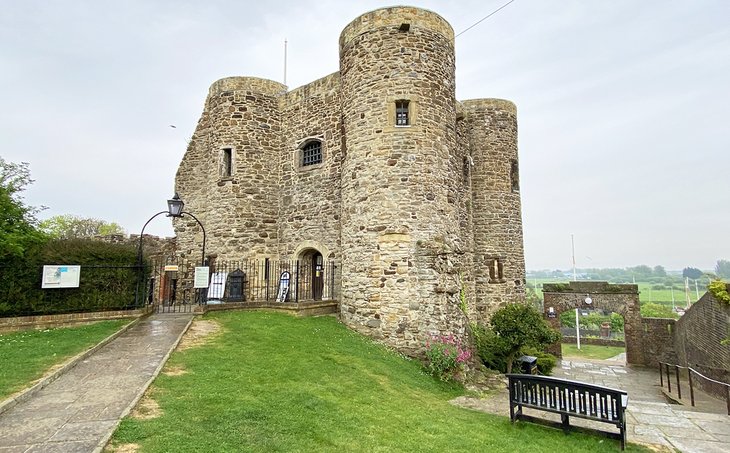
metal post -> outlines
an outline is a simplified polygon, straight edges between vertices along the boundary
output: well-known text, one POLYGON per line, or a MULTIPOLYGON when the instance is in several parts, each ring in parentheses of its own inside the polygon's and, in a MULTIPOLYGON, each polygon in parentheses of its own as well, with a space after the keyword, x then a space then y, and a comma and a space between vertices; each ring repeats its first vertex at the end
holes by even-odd
POLYGON ((671 395, 671 382, 669 370, 669 363, 665 364, 665 368, 667 379, 668 387, 668 391, 671 395))
POLYGON ((679 366, 677 365, 675 365, 675 371, 677 383, 677 387, 678 397, 681 401, 682 396, 681 395, 680 377, 679 374, 679 366))
POLYGON ((662 362, 659 362, 659 366, 660 382, 660 387, 663 388, 663 377, 662 366, 662 362))
POLYGON ((576 307, 575 311, 576 331, 576 335, 577 349, 579 350, 581 349, 580 338, 579 316, 579 308, 576 307))
POLYGON ((144 225, 141 231, 139 241, 137 255, 137 268, 139 273, 138 277, 137 286, 135 292, 135 307, 139 309, 140 303, 139 305, 140 299, 139 300, 140 286, 144 275, 143 260, 143 235, 147 225, 155 218, 160 215, 169 212, 167 211, 160 211, 151 217, 144 225))
POLYGON ((691 402, 691 404, 694 408, 695 404, 694 395, 692 379, 691 377, 692 373, 692 369, 688 367, 688 377, 690 392, 691 402))
POLYGON ((295 301, 298 305, 299 299, 299 278, 300 274, 299 269, 299 260, 297 260, 296 263, 296 288, 295 301))
POLYGON ((726 392, 726 396, 727 410, 729 416, 730 414, 730 386, 726 385, 725 388, 726 392))

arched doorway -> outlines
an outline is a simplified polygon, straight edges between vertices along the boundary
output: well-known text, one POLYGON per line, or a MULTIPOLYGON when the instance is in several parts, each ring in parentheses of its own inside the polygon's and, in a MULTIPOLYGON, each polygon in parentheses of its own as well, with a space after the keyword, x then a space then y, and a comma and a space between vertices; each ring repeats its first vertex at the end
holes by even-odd
MULTIPOLYGON (((552 327, 559 331, 561 314, 565 312, 574 312, 576 308, 584 309, 589 305, 620 315, 624 321, 624 336, 627 364, 643 364, 642 320, 640 310, 638 286, 634 284, 610 284, 606 282, 592 281, 573 282, 566 283, 543 284, 545 318, 552 327)), ((556 344, 548 348, 548 352, 560 357, 562 356, 560 344, 556 344)))
POLYGON ((301 280, 299 299, 319 300, 323 299, 325 285, 324 284, 325 268, 323 255, 319 250, 312 248, 301 251, 298 257, 299 269, 299 273, 301 280))

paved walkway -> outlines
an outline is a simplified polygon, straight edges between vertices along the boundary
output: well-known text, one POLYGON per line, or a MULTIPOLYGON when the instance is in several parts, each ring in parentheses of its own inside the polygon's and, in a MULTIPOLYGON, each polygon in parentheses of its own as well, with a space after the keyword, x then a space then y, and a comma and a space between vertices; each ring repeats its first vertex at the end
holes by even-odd
POLYGON ((165 314, 151 316, 141 321, 65 373, 25 401, 18 404, 0 415, 0 453, 28 453, 43 452, 84 453, 101 451, 123 416, 129 412, 147 387, 159 372, 167 358, 178 342, 192 319, 192 314, 165 314))
MULTIPOLYGON (((627 409, 628 441, 658 446, 665 451, 678 451, 686 453, 726 453, 730 451, 730 416, 719 413, 709 413, 674 404, 669 404, 662 394, 659 384, 658 371, 648 368, 624 366, 622 361, 596 361, 566 359, 559 362, 553 376, 626 390, 629 395, 629 404, 627 409)), ((509 416, 509 408, 507 388, 493 396, 485 399, 477 399, 466 397, 457 398, 453 403, 496 414, 509 416)), ((595 423, 577 418, 571 418, 571 424, 611 430, 611 425, 595 423)), ((550 418, 550 414, 542 412, 533 413, 541 418, 550 418)), ((706 408, 715 411, 722 404, 706 408)))

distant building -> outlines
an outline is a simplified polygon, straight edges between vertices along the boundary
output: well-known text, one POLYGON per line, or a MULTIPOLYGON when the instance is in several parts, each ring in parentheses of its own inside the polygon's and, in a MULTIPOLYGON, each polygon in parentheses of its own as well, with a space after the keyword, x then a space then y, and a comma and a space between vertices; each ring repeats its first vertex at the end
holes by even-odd
MULTIPOLYGON (((321 290, 315 297, 340 299, 340 319, 351 327, 407 351, 420 349, 430 333, 464 334, 467 320, 460 306, 464 303, 471 320, 483 321, 502 303, 524 300, 525 273, 518 168, 516 108, 510 101, 495 99, 455 100, 454 32, 451 26, 436 13, 413 7, 392 7, 369 12, 353 20, 340 34, 340 71, 291 91, 278 82, 250 77, 227 77, 212 84, 200 120, 176 175, 176 191, 207 228, 208 251, 219 260, 260 259, 294 259, 313 263, 333 261, 338 265, 332 289, 321 290)), ((184 219, 174 220, 180 254, 194 258, 200 249, 198 226, 184 219)))

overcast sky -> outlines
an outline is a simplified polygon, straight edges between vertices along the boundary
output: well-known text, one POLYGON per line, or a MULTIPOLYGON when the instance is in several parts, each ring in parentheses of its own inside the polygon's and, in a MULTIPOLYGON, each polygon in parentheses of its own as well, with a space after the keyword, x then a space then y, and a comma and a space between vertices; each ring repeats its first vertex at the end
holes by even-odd
MULTIPOLYGON (((730 257, 730 0, 518 0, 456 39, 458 100, 489 97, 509 99, 518 107, 520 172, 527 269, 568 269, 571 265, 571 233, 575 238, 577 267, 621 267, 641 264, 712 269, 716 261, 730 257)), ((165 201, 173 194, 175 172, 200 116, 210 83, 222 77, 242 75, 283 81, 283 40, 288 39, 288 86, 292 89, 338 70, 338 40, 341 30, 359 14, 395 3, 383 1, 153 1, 67 1, 0 0, 0 156, 11 162, 29 162, 35 183, 25 192, 26 203, 47 206, 40 218, 66 213, 120 223, 130 233, 137 233, 151 215, 166 208, 165 201)), ((438 12, 460 33, 508 0, 412 1, 408 3, 438 12)), ((169 219, 157 218, 146 230, 152 234, 172 235, 169 219)))

